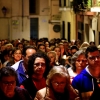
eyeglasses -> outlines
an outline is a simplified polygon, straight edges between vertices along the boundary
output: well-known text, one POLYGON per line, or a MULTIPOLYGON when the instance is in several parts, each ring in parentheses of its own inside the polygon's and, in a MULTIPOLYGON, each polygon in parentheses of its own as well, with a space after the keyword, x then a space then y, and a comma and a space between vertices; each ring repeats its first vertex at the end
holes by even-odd
POLYGON ((56 86, 61 85, 59 86, 63 86, 67 83, 65 82, 60 82, 62 83, 54 82, 55 81, 51 82, 56 86))
POLYGON ((100 55, 96 56, 87 57, 91 60, 100 59, 100 55))
POLYGON ((78 62, 86 62, 88 60, 75 60, 78 62))
POLYGON ((34 67, 40 67, 38 66, 44 67, 47 65, 44 63, 36 63, 35 62, 34 67))
POLYGON ((4 81, 2 83, 7 86, 10 86, 15 84, 17 82, 15 81, 10 81, 12 82, 4 81))

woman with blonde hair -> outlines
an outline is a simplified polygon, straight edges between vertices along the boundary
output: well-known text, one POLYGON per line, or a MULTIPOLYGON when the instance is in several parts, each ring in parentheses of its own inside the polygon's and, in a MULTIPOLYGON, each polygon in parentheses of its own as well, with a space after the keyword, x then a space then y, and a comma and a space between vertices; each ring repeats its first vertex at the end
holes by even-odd
POLYGON ((83 42, 80 47, 79 49, 82 50, 86 50, 86 49, 90 44, 87 42, 83 42))
POLYGON ((57 56, 55 51, 49 51, 47 54, 48 58, 49 56, 50 62, 50 70, 53 66, 57 66, 59 64, 56 64, 56 60, 57 56))
POLYGON ((34 100, 79 100, 79 96, 77 91, 74 89, 73 88, 70 84, 70 80, 67 70, 67 68, 61 65, 59 66, 54 66, 50 71, 47 77, 46 82, 46 87, 42 89, 41 89, 37 92, 35 97, 34 100))

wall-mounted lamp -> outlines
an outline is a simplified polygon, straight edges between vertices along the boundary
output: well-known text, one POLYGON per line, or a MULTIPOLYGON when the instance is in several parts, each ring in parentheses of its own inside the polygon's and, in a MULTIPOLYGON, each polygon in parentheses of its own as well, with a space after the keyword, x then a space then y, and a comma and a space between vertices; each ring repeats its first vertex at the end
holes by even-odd
POLYGON ((4 16, 6 16, 7 10, 7 9, 4 5, 2 9, 1 9, 4 16))

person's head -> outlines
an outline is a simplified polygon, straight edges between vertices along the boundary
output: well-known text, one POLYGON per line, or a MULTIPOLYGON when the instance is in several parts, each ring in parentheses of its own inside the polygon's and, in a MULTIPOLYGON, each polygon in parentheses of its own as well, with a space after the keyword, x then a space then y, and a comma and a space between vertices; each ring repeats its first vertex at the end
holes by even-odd
POLYGON ((13 45, 10 43, 9 43, 5 45, 6 49, 9 50, 13 48, 13 45))
POLYGON ((78 49, 76 45, 73 45, 71 48, 71 53, 72 55, 77 52, 75 51, 78 51, 78 49))
POLYGON ((36 47, 30 45, 26 46, 23 50, 23 54, 24 58, 23 56, 24 61, 24 65, 26 65, 27 67, 29 57, 33 54, 35 54, 37 51, 36 47))
POLYGON ((87 47, 86 51, 84 52, 86 52, 85 55, 87 59, 88 63, 91 68, 95 68, 100 66, 100 53, 97 47, 98 46, 90 45, 91 46, 87 47))
POLYGON ((39 44, 38 46, 38 50, 42 50, 40 51, 46 52, 46 48, 44 44, 39 44))
POLYGON ((71 62, 73 71, 76 72, 76 70, 82 70, 86 67, 87 63, 87 60, 85 56, 85 51, 83 50, 78 50, 71 58, 71 62))
POLYGON ((4 62, 9 60, 10 58, 9 54, 9 50, 4 50, 2 53, 4 58, 4 62))
POLYGON ((64 46, 63 42, 61 42, 60 41, 59 46, 61 49, 65 47, 64 46))
POLYGON ((50 61, 50 65, 54 65, 56 60, 56 52, 54 51, 49 51, 47 54, 48 58, 49 56, 50 61))
POLYGON ((62 56, 61 55, 61 50, 59 46, 55 46, 53 50, 55 51, 58 57, 62 56))
POLYGON ((61 66, 54 66, 50 71, 47 77, 47 78, 46 82, 47 86, 51 87, 54 91, 60 93, 64 92, 65 88, 67 88, 68 85, 69 87, 70 81, 70 80, 68 72, 66 67, 59 65, 61 66))
POLYGON ((91 46, 96 44, 95 43, 94 41, 90 41, 89 43, 91 46))
POLYGON ((15 63, 16 62, 17 62, 22 59, 22 50, 19 48, 13 48, 12 51, 12 57, 15 63))
POLYGON ((46 47, 50 47, 50 42, 49 41, 45 41, 45 43, 44 43, 46 47))
POLYGON ((6 48, 6 46, 5 45, 1 45, 0 51, 3 52, 6 48))
POLYGON ((23 42, 22 44, 21 42, 17 44, 16 47, 22 50, 22 52, 24 47, 23 42))
POLYGON ((40 39, 36 41, 36 46, 38 47, 39 44, 43 44, 43 41, 40 39))
POLYGON ((64 41, 64 43, 63 44, 65 49, 68 50, 69 45, 68 41, 64 41))
POLYGON ((15 92, 14 92, 16 85, 17 78, 17 74, 15 70, 13 68, 9 67, 4 67, 0 69, 0 88, 4 94, 5 96, 9 97, 13 97, 15 92))
POLYGON ((90 44, 87 42, 83 42, 80 47, 79 49, 83 49, 86 50, 86 49, 90 44))
POLYGON ((46 77, 47 75, 48 74, 50 61, 47 55, 43 52, 38 52, 36 53, 31 56, 30 57, 28 63, 28 71, 29 77, 36 76, 41 76, 44 77, 42 76, 46 77))

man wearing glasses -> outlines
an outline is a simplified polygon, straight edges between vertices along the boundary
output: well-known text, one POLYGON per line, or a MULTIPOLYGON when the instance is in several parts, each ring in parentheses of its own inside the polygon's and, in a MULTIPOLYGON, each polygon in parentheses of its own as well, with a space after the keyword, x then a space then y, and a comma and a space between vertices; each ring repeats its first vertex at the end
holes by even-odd
MULTIPOLYGON (((87 67, 78 75, 74 78, 72 82, 72 86, 79 91, 82 98, 82 100, 99 100, 95 98, 98 98, 99 94, 97 93, 100 93, 100 53, 97 47, 95 46, 90 46, 88 47, 87 48, 85 52, 85 55, 87 59, 88 63, 87 67)), ((99 98, 100 100, 100 97, 99 98)))

